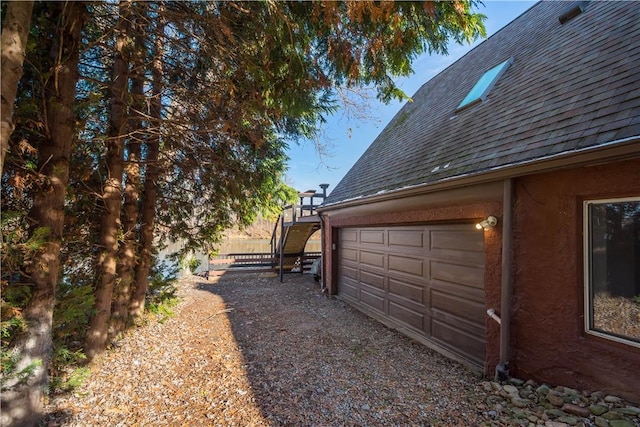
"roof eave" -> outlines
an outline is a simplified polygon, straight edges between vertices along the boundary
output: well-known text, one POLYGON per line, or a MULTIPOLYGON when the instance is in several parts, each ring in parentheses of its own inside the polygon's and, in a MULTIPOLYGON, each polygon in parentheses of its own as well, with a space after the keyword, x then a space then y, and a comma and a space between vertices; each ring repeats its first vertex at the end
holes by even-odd
POLYGON ((531 160, 527 160, 473 173, 445 178, 439 181, 391 190, 373 195, 345 200, 322 206, 317 210, 321 213, 366 204, 374 203, 457 188, 466 186, 491 182, 503 179, 511 178, 572 167, 591 165, 616 160, 631 159, 640 156, 640 134, 602 144, 552 155, 531 160))

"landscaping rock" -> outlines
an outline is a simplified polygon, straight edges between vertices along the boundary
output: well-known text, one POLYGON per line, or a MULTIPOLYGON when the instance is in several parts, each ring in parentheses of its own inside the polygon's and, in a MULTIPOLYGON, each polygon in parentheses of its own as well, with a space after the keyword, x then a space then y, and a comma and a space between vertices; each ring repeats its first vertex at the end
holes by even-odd
POLYGON ((567 414, 559 409, 550 409, 545 411, 545 413, 549 416, 555 418, 566 416, 567 414))
POLYGON ((592 405, 587 409, 593 414, 597 416, 601 415, 609 410, 608 406, 602 405, 592 405))
POLYGON ((503 390, 512 396, 518 396, 519 394, 519 390, 516 386, 509 384, 507 384, 503 386, 503 390))
POLYGON ((550 403, 556 407, 562 407, 565 403, 564 398, 551 393, 547 395, 547 399, 550 403))
POLYGON ((550 388, 546 385, 544 384, 536 388, 536 393, 539 395, 537 396, 545 397, 547 396, 550 390, 550 388))
POLYGON ((606 412, 600 416, 608 420, 619 420, 624 419, 624 415, 614 410, 606 412))
POLYGON ((522 410, 517 408, 513 408, 512 411, 513 416, 518 419, 526 419, 528 416, 526 412, 522 410))
POLYGON ((636 417, 640 415, 640 408, 633 407, 629 406, 622 408, 615 409, 619 412, 625 415, 632 416, 636 416, 636 417))
POLYGON ((575 426, 579 421, 577 417, 571 416, 562 416, 564 417, 559 417, 556 421, 568 424, 568 425, 575 426))
POLYGON ((635 427, 635 425, 629 421, 627 420, 613 420, 609 421, 609 426, 612 427, 635 427))
POLYGON ((515 386, 521 386, 526 383, 521 379, 515 378, 509 378, 508 381, 511 384, 515 386))
POLYGON ((582 396, 574 393, 570 393, 563 396, 563 400, 567 403, 572 403, 574 404, 579 402, 582 400, 582 396))
POLYGON ((567 403, 562 406, 561 409, 563 411, 573 415, 576 415, 583 418, 588 418, 591 413, 588 408, 581 407, 577 405, 567 403))
POLYGON ((524 408, 528 406, 528 405, 532 402, 527 399, 523 399, 519 397, 513 397, 511 400, 512 404, 517 407, 520 408, 524 408))
POLYGON ((484 427, 505 426, 547 427, 640 427, 640 408, 630 405, 621 398, 598 391, 581 392, 573 388, 558 386, 553 388, 546 384, 537 384, 530 380, 526 382, 510 379, 504 383, 490 382, 481 383, 480 388, 489 395, 481 399, 490 404, 486 407, 494 410, 482 412, 487 422, 480 425, 484 427))

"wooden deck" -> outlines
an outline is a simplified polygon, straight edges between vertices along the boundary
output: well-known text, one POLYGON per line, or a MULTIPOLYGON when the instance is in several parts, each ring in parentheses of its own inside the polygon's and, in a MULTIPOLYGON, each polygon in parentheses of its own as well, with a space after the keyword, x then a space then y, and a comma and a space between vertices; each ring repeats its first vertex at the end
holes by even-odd
POLYGON ((327 184, 321 184, 324 193, 316 193, 314 189, 300 194, 300 204, 286 206, 276 222, 272 233, 270 253, 237 253, 221 254, 209 261, 209 271, 216 275, 220 272, 251 272, 270 271, 279 272, 281 281, 284 272, 298 272, 303 273, 310 268, 314 260, 320 257, 322 253, 316 252, 305 253, 305 247, 310 237, 317 231, 321 229, 321 219, 316 210, 318 206, 314 204, 314 198, 325 200, 327 184), (310 203, 304 205, 303 200, 309 197, 310 203))
MULTIPOLYGON (((229 254, 221 254, 209 260, 209 272, 213 275, 219 275, 226 272, 233 273, 262 272, 279 272, 279 257, 275 257, 270 253, 231 253, 229 254)), ((307 252, 309 253, 298 254, 290 263, 284 265, 286 270, 303 273, 309 270, 314 260, 320 257, 320 252, 307 252), (299 268, 302 263, 302 269, 299 268)), ((288 256, 284 258, 294 258, 288 256)))

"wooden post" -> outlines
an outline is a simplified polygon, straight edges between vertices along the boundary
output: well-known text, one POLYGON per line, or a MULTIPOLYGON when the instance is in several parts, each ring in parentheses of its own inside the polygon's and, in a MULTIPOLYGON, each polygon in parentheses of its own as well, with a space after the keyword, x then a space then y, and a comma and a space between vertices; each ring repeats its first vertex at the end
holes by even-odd
POLYGON ((284 226, 284 216, 282 216, 281 221, 281 228, 280 243, 279 252, 280 250, 279 265, 280 269, 279 270, 279 274, 280 282, 282 283, 283 281, 284 273, 283 269, 284 265, 284 237, 285 233, 284 226))

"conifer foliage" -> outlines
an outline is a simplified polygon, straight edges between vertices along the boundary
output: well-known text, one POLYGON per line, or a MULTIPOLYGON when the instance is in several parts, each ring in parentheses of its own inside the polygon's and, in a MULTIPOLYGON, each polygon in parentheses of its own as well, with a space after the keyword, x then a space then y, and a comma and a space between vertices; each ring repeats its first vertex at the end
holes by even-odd
MULTIPOLYGON (((151 283, 158 283, 158 271, 154 266, 155 246, 168 239, 184 241, 184 250, 214 251, 224 231, 237 223, 249 225, 259 212, 273 212, 297 194, 283 182, 288 144, 314 137, 327 116, 339 108, 340 90, 372 86, 382 101, 408 98, 394 84, 393 77, 411 74, 411 61, 424 52, 446 53, 449 41, 469 42, 484 34, 483 16, 473 12, 474 0, 435 2, 202 2, 122 0, 118 2, 41 2, 21 10, 21 24, 29 29, 23 68, 14 65, 15 103, 6 95, 3 75, 2 201, 2 425, 34 425, 41 411, 48 371, 58 376, 66 363, 95 358, 117 336, 142 318, 151 283), (5 123, 5 106, 12 114, 5 123)), ((5 32, 17 28, 15 14, 5 14, 12 3, 3 5, 3 74, 5 69, 5 32)))

